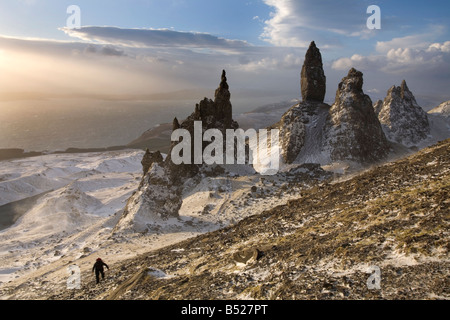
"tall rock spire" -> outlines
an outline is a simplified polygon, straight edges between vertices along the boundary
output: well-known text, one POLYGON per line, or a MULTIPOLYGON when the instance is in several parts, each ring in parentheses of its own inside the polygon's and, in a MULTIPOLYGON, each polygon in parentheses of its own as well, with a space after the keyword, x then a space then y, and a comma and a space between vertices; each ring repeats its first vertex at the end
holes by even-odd
POLYGON ((304 64, 301 73, 301 92, 303 101, 310 101, 323 102, 325 97, 326 91, 326 77, 324 73, 323 66, 322 57, 320 51, 316 46, 314 40, 310 45, 310 46, 306 54, 304 64))
POLYGON ((214 100, 205 97, 198 105, 197 103, 193 116, 197 121, 203 121, 204 128, 213 128, 230 129, 235 128, 237 124, 232 119, 232 107, 230 99, 231 96, 225 70, 222 70, 221 81, 218 88, 216 90, 214 100))
POLYGON ((220 85, 215 92, 215 98, 214 102, 216 111, 217 119, 223 119, 225 128, 231 128, 232 120, 232 106, 230 101, 231 95, 229 90, 229 86, 227 82, 226 72, 224 69, 222 72, 220 85))

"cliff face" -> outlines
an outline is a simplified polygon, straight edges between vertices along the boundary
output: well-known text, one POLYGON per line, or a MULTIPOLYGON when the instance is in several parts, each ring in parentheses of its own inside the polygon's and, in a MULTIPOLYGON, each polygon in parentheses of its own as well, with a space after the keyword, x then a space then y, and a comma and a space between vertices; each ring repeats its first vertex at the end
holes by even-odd
POLYGON ((330 110, 326 131, 326 141, 325 148, 330 150, 331 158, 334 161, 343 161, 347 160, 362 163, 369 163, 378 161, 386 157, 389 152, 390 148, 389 144, 384 134, 379 121, 374 111, 372 102, 369 96, 365 95, 363 91, 363 74, 352 68, 339 85, 336 95, 336 100, 330 110))
POLYGON ((384 101, 381 107, 379 104, 376 108, 377 114, 387 138, 394 142, 402 144, 407 147, 412 147, 416 145, 427 138, 430 133, 430 124, 426 113, 417 103, 414 96, 407 86, 406 81, 403 81, 400 87, 394 86, 390 88, 384 101))
POLYGON ((276 126, 280 131, 280 141, 283 160, 288 164, 297 163, 316 163, 325 164, 330 161, 328 156, 324 154, 322 148, 324 141, 323 133, 330 106, 326 104, 322 103, 308 101, 304 101, 293 107, 284 114, 280 122, 276 126))

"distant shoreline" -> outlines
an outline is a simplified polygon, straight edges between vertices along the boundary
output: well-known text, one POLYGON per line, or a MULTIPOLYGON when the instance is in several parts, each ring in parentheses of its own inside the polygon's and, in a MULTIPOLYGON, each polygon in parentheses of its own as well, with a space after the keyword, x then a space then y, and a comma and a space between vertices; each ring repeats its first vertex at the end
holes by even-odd
POLYGON ((46 151, 40 152, 32 151, 26 153, 24 149, 15 148, 7 149, 0 149, 0 161, 9 160, 28 158, 39 156, 57 154, 83 153, 106 152, 111 151, 115 151, 135 149, 140 149, 128 146, 111 146, 113 147, 99 148, 69 148, 64 151, 46 151))

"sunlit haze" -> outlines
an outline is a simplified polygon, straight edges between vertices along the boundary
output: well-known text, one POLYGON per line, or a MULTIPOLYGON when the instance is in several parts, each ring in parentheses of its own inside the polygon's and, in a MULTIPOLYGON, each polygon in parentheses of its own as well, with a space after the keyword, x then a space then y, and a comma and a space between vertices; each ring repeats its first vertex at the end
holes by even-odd
MULTIPOLYGON (((364 0, 322 1, 276 0, 242 1, 176 0, 104 1, 14 0, 0 2, 0 120, 12 127, 15 120, 6 117, 14 107, 15 116, 21 119, 30 115, 30 109, 38 113, 42 105, 64 108, 74 108, 73 99, 84 99, 82 108, 96 108, 102 100, 134 112, 132 104, 138 101, 148 105, 154 114, 159 108, 153 104, 156 98, 170 100, 174 92, 185 91, 187 101, 197 101, 212 94, 218 83, 221 70, 226 69, 231 89, 234 113, 243 112, 267 103, 300 98, 299 76, 306 49, 313 39, 322 52, 327 80, 326 102, 333 103, 338 83, 352 66, 364 73, 365 91, 373 100, 382 99, 389 88, 405 79, 423 108, 427 110, 449 99, 450 75, 450 43, 448 17, 450 5, 447 1, 368 1, 364 0), (381 30, 368 30, 366 23, 368 18, 367 9, 373 3, 381 8, 381 30), (80 8, 80 29, 68 26, 71 15, 67 10, 71 4, 80 8)), ((13 147, 11 139, 5 139, 5 127, 1 131, 0 147, 13 147)), ((164 120, 170 119, 175 114, 166 114, 164 120)), ((139 123, 139 130, 149 124, 139 123)))

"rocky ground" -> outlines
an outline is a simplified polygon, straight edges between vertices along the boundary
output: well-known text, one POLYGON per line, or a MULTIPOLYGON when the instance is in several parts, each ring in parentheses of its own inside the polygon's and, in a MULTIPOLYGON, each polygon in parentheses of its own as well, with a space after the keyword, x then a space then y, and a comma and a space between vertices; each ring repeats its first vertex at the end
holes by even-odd
MULTIPOLYGON (((234 225, 111 265, 106 280, 96 287, 91 281, 84 281, 81 290, 68 290, 65 283, 43 283, 42 289, 34 288, 34 298, 45 299, 279 299, 450 299, 449 220, 449 201, 450 178, 449 161, 450 139, 407 158, 374 168, 352 178, 330 183, 325 182, 298 194, 298 199, 245 219, 234 225), (373 265, 381 270, 380 288, 369 289, 368 283, 372 278, 373 265)), ((21 287, 1 289, 0 295, 19 296, 30 290, 25 283, 21 287)), ((91 275, 82 273, 83 279, 91 275)))

